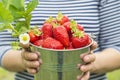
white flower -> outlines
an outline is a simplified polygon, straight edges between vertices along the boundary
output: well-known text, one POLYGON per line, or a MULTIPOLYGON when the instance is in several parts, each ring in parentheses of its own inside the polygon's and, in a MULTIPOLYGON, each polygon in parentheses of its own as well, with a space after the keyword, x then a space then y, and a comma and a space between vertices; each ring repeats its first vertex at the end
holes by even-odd
POLYGON ((22 34, 21 33, 19 37, 20 43, 24 44, 28 44, 30 40, 30 38, 28 34, 26 33, 22 34))

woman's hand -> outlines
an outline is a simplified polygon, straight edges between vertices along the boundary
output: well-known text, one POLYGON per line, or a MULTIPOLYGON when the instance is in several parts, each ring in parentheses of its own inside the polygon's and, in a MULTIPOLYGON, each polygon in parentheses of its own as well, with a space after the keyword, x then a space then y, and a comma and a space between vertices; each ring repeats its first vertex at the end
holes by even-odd
POLYGON ((21 46, 25 49, 23 49, 21 54, 22 58, 22 62, 24 65, 24 69, 28 71, 26 72, 32 73, 30 74, 34 74, 38 72, 39 68, 42 63, 42 60, 40 58, 40 53, 36 52, 31 52, 26 49, 30 46, 28 45, 23 45, 21 46))
POLYGON ((33 74, 37 73, 42 62, 40 58, 39 60, 40 56, 40 53, 33 52, 29 52, 24 50, 24 52, 23 50, 21 54, 22 58, 22 61, 24 65, 25 71, 26 69, 29 73, 33 74))
POLYGON ((90 76, 90 72, 93 68, 93 64, 94 66, 93 62, 95 61, 95 55, 93 54, 93 50, 97 48, 97 46, 98 46, 96 42, 93 42, 93 43, 90 47, 91 50, 90 53, 81 54, 80 56, 80 60, 81 58, 82 60, 85 64, 78 64, 78 66, 81 72, 82 70, 83 74, 77 77, 77 80, 88 80, 90 76))

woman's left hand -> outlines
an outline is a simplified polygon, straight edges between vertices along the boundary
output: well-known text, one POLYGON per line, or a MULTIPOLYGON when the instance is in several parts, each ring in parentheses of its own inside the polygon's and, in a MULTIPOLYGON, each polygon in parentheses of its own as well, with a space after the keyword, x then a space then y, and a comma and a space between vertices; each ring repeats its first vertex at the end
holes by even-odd
POLYGON ((94 65, 93 62, 94 62, 96 57, 95 56, 93 53, 93 50, 97 48, 97 44, 98 43, 94 42, 93 43, 90 47, 91 50, 90 53, 81 54, 80 56, 80 60, 81 58, 82 60, 85 64, 78 64, 78 68, 81 69, 79 70, 83 72, 83 74, 79 76, 77 76, 77 80, 88 80, 90 76, 90 72, 92 71, 94 65))

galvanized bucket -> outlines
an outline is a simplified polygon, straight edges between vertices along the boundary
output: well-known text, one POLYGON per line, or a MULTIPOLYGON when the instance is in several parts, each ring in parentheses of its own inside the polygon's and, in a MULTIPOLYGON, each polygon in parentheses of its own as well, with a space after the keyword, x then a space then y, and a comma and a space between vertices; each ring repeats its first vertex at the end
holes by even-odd
POLYGON ((39 71, 36 75, 35 73, 35 80, 76 80, 76 78, 77 76, 82 74, 82 72, 77 68, 77 64, 80 63, 82 63, 82 60, 80 60, 80 54, 87 53, 89 53, 90 49, 90 45, 93 43, 89 44, 88 46, 82 48, 71 50, 55 50, 42 48, 32 45, 32 49, 33 51, 37 51, 41 53, 41 58, 43 63, 42 64, 40 67, 39 71))

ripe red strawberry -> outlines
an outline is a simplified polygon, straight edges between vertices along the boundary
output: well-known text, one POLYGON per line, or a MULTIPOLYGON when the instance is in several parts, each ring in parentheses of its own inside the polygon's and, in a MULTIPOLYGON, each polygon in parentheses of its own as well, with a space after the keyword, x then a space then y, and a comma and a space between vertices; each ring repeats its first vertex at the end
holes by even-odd
POLYGON ((38 40, 33 43, 33 44, 37 46, 41 46, 43 42, 42 38, 41 40, 38 40))
POLYGON ((43 24, 42 28, 43 34, 43 38, 52 37, 53 32, 52 34, 52 28, 53 28, 52 24, 46 22, 46 23, 43 24))
POLYGON ((54 38, 61 42, 65 47, 68 47, 70 45, 69 36, 67 32, 67 31, 64 26, 56 26, 53 30, 53 34, 54 38))
POLYGON ((43 40, 42 47, 52 49, 63 49, 64 48, 62 44, 57 40, 51 37, 47 37, 47 38, 43 40))
POLYGON ((85 46, 89 44, 89 36, 86 34, 85 33, 83 27, 79 25, 73 20, 71 20, 71 29, 73 34, 72 35, 71 41, 74 48, 80 48, 85 46))
POLYGON ((79 48, 84 47, 88 45, 90 40, 89 41, 89 36, 83 32, 79 33, 79 36, 73 36, 72 39, 72 44, 74 48, 79 48))
POLYGON ((77 25, 78 29, 82 31, 84 31, 84 27, 82 25, 78 24, 77 25))
POLYGON ((62 25, 66 22, 70 21, 69 20, 68 16, 64 15, 60 12, 58 12, 58 16, 56 17, 59 24, 62 25))
POLYGON ((75 31, 76 33, 76 30, 84 31, 84 30, 83 26, 79 24, 73 20, 70 21, 63 24, 63 25, 66 29, 69 35, 70 42, 71 40, 72 35, 75 31))
POLYGON ((66 29, 68 33, 70 42, 71 40, 71 38, 73 33, 71 29, 71 22, 69 21, 70 22, 65 22, 63 25, 66 29))
POLYGON ((84 27, 81 25, 77 23, 73 20, 70 20, 72 21, 66 22, 62 25, 66 28, 66 29, 68 33, 71 33, 71 29, 73 26, 77 28, 79 29, 77 30, 84 31, 84 27))
POLYGON ((34 31, 32 31, 28 32, 28 33, 30 37, 30 42, 33 43, 39 39, 37 35, 35 35, 34 31))
POLYGON ((28 33, 30 37, 30 42, 33 43, 39 39, 42 34, 42 31, 38 28, 34 27, 36 28, 32 28, 28 33))
POLYGON ((72 45, 72 43, 69 43, 71 44, 67 47, 65 48, 68 49, 74 49, 72 45))
POLYGON ((68 33, 72 33, 71 32, 70 22, 68 21, 69 22, 65 22, 63 25, 66 29, 68 33))

